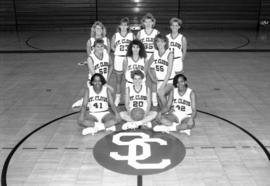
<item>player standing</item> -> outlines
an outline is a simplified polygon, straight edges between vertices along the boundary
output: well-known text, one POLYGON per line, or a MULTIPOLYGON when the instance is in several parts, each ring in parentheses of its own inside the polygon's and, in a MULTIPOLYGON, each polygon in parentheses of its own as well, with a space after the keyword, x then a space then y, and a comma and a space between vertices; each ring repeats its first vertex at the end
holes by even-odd
POLYGON ((134 40, 135 37, 129 28, 129 20, 126 16, 120 20, 120 23, 117 29, 117 32, 113 35, 111 43, 111 48, 113 52, 114 50, 114 62, 113 60, 114 65, 114 69, 116 73, 116 80, 117 84, 116 85, 116 89, 115 104, 117 107, 121 99, 121 88, 123 73, 123 62, 126 57, 126 55, 129 43, 133 40, 134 40))

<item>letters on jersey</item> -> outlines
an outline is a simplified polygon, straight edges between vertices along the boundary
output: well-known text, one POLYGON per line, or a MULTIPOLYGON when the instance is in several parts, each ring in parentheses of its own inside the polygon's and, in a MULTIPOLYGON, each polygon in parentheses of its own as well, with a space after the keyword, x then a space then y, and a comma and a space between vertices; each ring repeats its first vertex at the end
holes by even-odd
POLYGON ((182 36, 183 38, 182 34, 179 33, 176 38, 172 38, 171 34, 168 34, 167 37, 168 38, 170 51, 173 53, 175 58, 182 57, 183 53, 182 55, 182 36))
POLYGON ((129 93, 130 107, 131 109, 136 108, 141 108, 145 110, 147 109, 147 88, 145 84, 146 83, 143 83, 141 89, 138 91, 136 91, 134 86, 133 84, 129 86, 129 93))
POLYGON ((91 57, 93 62, 94 68, 95 73, 99 73, 103 75, 106 81, 107 79, 107 78, 109 70, 109 56, 106 50, 104 48, 103 53, 103 57, 104 58, 100 59, 96 56, 94 52, 90 54, 90 58, 91 57))
POLYGON ((88 88, 89 90, 89 96, 88 103, 89 111, 92 112, 100 112, 107 111, 109 107, 108 104, 107 87, 105 86, 103 86, 101 91, 98 95, 95 91, 92 85, 88 88))
POLYGON ((180 94, 179 96, 178 88, 174 88, 173 103, 172 102, 173 106, 175 112, 180 112, 186 114, 190 114, 192 113, 191 102, 191 98, 190 98, 192 90, 189 88, 187 88, 185 94, 181 96, 180 94))
POLYGON ((144 62, 144 58, 140 58, 136 61, 134 61, 131 57, 127 57, 127 67, 125 77, 128 82, 133 82, 132 77, 131 79, 131 75, 132 71, 137 70, 141 70, 144 74, 144 68, 145 64, 144 62))
POLYGON ((154 60, 152 64, 151 63, 151 68, 155 68, 156 74, 158 80, 164 80, 168 71, 169 62, 168 61, 168 57, 170 52, 171 51, 167 49, 162 56, 160 56, 158 50, 154 50, 154 60))
POLYGON ((159 32, 155 29, 154 28, 150 34, 147 34, 145 30, 145 29, 144 29, 140 31, 140 41, 144 44, 145 48, 146 51, 149 52, 153 52, 154 50, 154 39, 155 37, 158 33, 159 32))
POLYGON ((118 31, 115 35, 115 46, 116 46, 114 54, 117 55, 126 55, 127 49, 129 44, 133 39, 133 33, 129 32, 126 36, 122 36, 118 31))

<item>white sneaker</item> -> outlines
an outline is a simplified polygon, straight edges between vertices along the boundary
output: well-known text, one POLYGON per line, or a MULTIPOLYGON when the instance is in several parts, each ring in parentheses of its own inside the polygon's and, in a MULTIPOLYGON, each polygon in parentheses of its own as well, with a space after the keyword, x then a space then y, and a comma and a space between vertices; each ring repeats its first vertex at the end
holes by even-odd
POLYGON ((158 104, 157 98, 157 94, 156 93, 152 93, 152 100, 153 106, 157 106, 158 104))
POLYGON ((88 135, 89 134, 94 135, 96 133, 96 129, 95 131, 94 127, 86 127, 88 128, 84 128, 82 131, 82 135, 88 135))
POLYGON ((82 61, 76 64, 79 66, 82 66, 87 64, 87 61, 82 61))
POLYGON ((120 102, 120 95, 118 93, 115 98, 115 106, 118 106, 120 102))
POLYGON ((136 123, 134 122, 126 122, 126 123, 122 125, 122 130, 135 129, 136 127, 136 123))
POLYGON ((178 132, 183 133, 184 133, 188 135, 189 137, 191 134, 191 130, 189 129, 185 129, 187 130, 181 130, 178 132))
POLYGON ((94 128, 96 131, 97 132, 103 130, 105 130, 105 126, 104 123, 99 122, 95 122, 95 124, 94 128))
POLYGON ((170 133, 169 132, 169 128, 166 126, 162 125, 158 125, 156 126, 152 129, 156 132, 170 133))
POLYGON ((73 102, 72 108, 77 108, 82 106, 83 102, 83 98, 80 99, 74 103, 73 102))
POLYGON ((114 131, 112 132, 116 131, 116 127, 114 126, 113 126, 106 128, 106 131, 114 131))
POLYGON ((144 123, 144 127, 145 126, 149 128, 152 128, 152 123, 151 122, 148 122, 144 123))

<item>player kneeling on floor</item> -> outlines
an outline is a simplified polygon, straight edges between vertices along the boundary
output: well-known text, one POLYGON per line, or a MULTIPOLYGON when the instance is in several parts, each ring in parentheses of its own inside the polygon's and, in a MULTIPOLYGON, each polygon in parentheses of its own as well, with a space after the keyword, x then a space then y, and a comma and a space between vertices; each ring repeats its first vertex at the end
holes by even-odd
POLYGON ((151 105, 151 94, 150 90, 143 81, 144 77, 144 73, 140 70, 136 70, 132 72, 131 76, 133 80, 133 84, 129 84, 126 88, 125 101, 125 106, 127 111, 120 112, 120 115, 123 120, 127 121, 122 127, 123 130, 139 128, 137 127, 141 126, 146 126, 147 128, 151 128, 152 126, 151 121, 157 116, 157 112, 153 111, 150 111, 151 105))
POLYGON ((93 135, 99 131, 104 130, 108 130, 115 131, 115 124, 121 121, 120 115, 117 111, 113 101, 111 90, 105 85, 106 81, 104 77, 100 74, 96 73, 91 78, 90 82, 90 86, 86 88, 83 100, 83 104, 78 121, 78 124, 83 127, 82 134, 84 135, 91 134, 93 135), (111 106, 111 110, 115 113, 114 114, 109 111, 109 104, 111 106), (89 112, 86 111, 87 106, 89 108, 89 112))
POLYGON ((159 132, 164 132, 168 133, 171 131, 178 131, 182 133, 187 133, 185 134, 190 135, 191 130, 195 126, 196 108, 196 96, 194 91, 188 87, 187 82, 187 78, 183 74, 179 74, 174 77, 173 82, 174 87, 169 90, 169 94, 168 103, 166 107, 162 108, 161 112, 158 115, 157 120, 163 125, 158 125, 154 127, 154 131, 159 132))

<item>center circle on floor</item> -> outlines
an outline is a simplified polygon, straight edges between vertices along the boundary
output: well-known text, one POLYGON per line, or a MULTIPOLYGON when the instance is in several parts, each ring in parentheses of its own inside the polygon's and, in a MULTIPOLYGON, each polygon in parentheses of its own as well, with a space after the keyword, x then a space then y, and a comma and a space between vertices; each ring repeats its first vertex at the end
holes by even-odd
POLYGON ((112 133, 105 136, 96 143, 93 150, 94 157, 99 164, 104 167, 115 172, 131 175, 147 175, 159 173, 170 169, 177 165, 184 159, 186 152, 185 147, 181 141, 177 138, 169 134, 162 133, 158 133, 150 130, 142 129, 138 129, 134 130, 116 132, 112 133))

